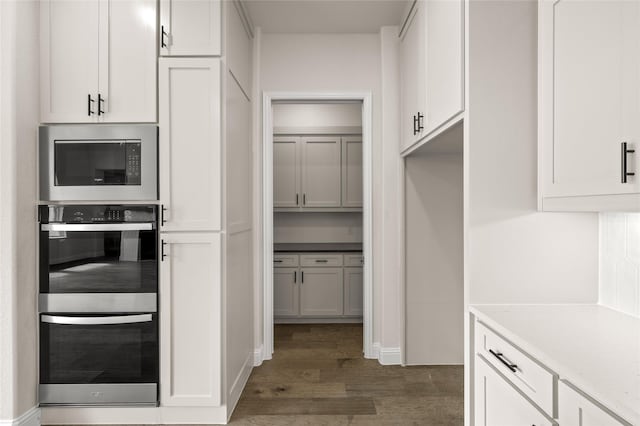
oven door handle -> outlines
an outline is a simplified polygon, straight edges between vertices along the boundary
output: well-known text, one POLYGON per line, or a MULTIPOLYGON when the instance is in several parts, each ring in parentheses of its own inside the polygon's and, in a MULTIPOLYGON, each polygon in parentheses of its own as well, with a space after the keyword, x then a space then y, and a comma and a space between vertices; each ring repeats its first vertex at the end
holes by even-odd
POLYGON ((77 325, 101 325, 124 324, 150 322, 152 321, 152 314, 143 314, 141 315, 109 316, 89 317, 74 317, 58 316, 42 315, 41 320, 42 322, 54 324, 77 325))
POLYGON ((117 224, 41 224, 41 231, 62 231, 75 232, 109 231, 137 231, 154 230, 154 223, 119 223, 117 224))

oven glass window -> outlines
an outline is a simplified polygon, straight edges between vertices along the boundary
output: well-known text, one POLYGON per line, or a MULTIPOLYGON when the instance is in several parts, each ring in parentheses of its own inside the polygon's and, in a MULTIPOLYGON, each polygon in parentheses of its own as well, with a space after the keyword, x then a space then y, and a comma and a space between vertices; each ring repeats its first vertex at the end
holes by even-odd
POLYGON ((91 384, 114 383, 153 383, 158 381, 158 355, 157 318, 156 314, 105 316, 41 315, 40 346, 41 384, 91 384), (83 322, 93 322, 93 324, 83 324, 83 322))
POLYGON ((157 291, 157 242, 156 231, 78 231, 48 232, 47 252, 42 253, 48 261, 47 279, 42 279, 41 293, 149 293, 157 291))
POLYGON ((56 141, 54 154, 55 172, 55 177, 54 181, 56 186, 89 186, 112 185, 141 185, 141 146, 140 141, 116 141, 94 142, 62 141, 56 141))

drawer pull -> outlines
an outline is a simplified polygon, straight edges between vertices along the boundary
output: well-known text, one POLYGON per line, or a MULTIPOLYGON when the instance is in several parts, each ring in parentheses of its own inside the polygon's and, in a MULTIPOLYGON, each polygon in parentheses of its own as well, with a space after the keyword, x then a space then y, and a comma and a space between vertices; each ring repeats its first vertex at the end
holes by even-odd
POLYGON ((316 259, 315 262, 318 263, 326 263, 329 261, 326 259, 316 259))
POLYGON ((512 372, 517 372, 517 366, 516 364, 512 364, 505 359, 503 354, 499 352, 496 352, 491 349, 488 351, 495 357, 512 372))
POLYGON ((274 263, 282 263, 283 261, 284 260, 276 259, 278 260, 274 260, 274 263))

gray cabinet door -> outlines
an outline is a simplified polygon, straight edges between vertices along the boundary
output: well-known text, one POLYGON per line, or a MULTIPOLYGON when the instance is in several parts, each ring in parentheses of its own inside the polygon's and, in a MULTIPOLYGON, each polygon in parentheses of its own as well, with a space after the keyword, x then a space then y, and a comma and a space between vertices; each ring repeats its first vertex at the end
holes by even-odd
POLYGON ((363 203, 363 168, 362 145, 362 139, 359 135, 358 137, 342 137, 342 207, 362 207, 363 203))
POLYGON ((363 316, 363 267, 344 267, 344 316, 363 316))
POLYGON ((341 207, 341 139, 337 137, 327 137, 306 137, 302 139, 302 190, 303 198, 302 207, 341 207))
POLYGON ((273 175, 274 207, 298 207, 300 204, 300 179, 299 138, 296 137, 274 138, 273 151, 273 175))
POLYGON ((300 299, 300 312, 302 316, 339 316, 343 314, 343 268, 301 268, 300 299))
POLYGON ((273 313, 275 317, 295 316, 299 316, 299 298, 298 269, 296 268, 274 268, 273 295, 273 313))

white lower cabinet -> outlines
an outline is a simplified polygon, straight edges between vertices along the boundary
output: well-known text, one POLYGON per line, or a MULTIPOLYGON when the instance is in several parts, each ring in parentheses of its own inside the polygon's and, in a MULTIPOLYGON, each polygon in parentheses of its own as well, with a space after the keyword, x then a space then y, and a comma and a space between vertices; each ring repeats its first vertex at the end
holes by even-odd
POLYGON ((221 405, 221 367, 222 363, 221 352, 221 235, 217 233, 170 233, 161 235, 160 300, 160 400, 161 406, 202 407, 212 407, 221 405))
POLYGON ((557 424, 549 419, 499 373, 480 356, 475 357, 475 393, 474 402, 475 412, 474 417, 476 426, 552 426, 557 424))
POLYGON ((344 267, 344 316, 363 316, 363 267, 344 267))
POLYGON ((339 316, 343 314, 343 272, 342 268, 317 267, 319 268, 302 268, 301 273, 300 296, 300 312, 302 316, 339 316))
POLYGON ((558 387, 558 407, 559 421, 561 426, 624 426, 629 424, 618 419, 610 414, 596 403, 592 401, 570 385, 563 381, 560 381, 558 387))

